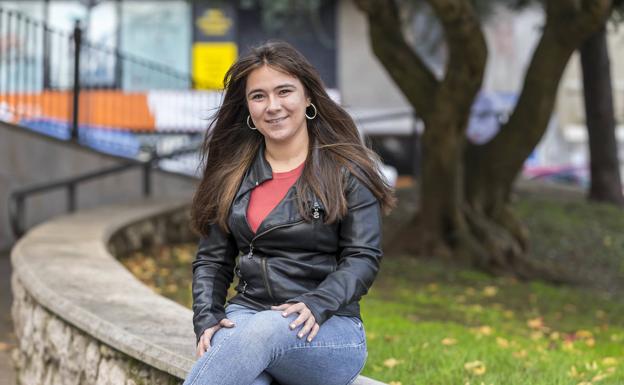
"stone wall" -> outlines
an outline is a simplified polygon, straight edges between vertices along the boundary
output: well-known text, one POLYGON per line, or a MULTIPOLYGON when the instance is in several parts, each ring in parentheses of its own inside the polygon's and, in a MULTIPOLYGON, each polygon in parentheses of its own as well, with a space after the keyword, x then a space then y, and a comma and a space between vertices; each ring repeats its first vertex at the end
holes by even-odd
POLYGON ((13 275, 12 284, 14 299, 12 306, 12 315, 16 335, 19 343, 18 348, 13 350, 12 358, 17 371, 19 384, 24 385, 83 385, 87 384, 106 385, 166 385, 181 384, 182 380, 130 357, 98 341, 91 336, 72 326, 37 303, 27 292, 17 277, 13 275))

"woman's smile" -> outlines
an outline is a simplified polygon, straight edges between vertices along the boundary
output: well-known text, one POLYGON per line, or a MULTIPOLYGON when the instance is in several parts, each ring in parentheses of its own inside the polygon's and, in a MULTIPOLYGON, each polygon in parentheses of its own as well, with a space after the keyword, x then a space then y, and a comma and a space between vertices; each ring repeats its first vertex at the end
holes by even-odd
POLYGON ((289 117, 285 116, 283 117, 277 118, 265 120, 267 123, 272 124, 277 124, 283 121, 289 117))

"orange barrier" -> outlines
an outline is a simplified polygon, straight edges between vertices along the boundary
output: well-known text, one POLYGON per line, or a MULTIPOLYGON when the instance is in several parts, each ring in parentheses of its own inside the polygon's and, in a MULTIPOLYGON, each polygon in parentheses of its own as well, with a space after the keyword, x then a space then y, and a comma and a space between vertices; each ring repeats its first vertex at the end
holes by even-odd
MULTIPOLYGON (((147 103, 147 95, 142 93, 126 93, 115 90, 85 90, 80 93, 79 125, 99 126, 114 129, 149 131, 155 131, 155 118, 147 103)), ((16 123, 23 118, 37 118, 67 121, 71 119, 72 93, 68 91, 45 91, 41 93, 26 93, 4 94, 0 95, 0 103, 5 111, 2 115, 4 119, 16 123), (9 112, 8 117, 6 113, 7 108, 9 112)))

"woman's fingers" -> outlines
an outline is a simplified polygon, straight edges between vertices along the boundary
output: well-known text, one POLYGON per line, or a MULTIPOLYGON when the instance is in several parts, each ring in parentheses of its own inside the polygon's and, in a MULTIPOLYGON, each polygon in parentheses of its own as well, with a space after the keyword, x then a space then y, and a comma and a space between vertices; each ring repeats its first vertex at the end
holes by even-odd
POLYGON ((318 333, 319 329, 320 331, 320 326, 319 324, 315 322, 311 332, 307 338, 308 343, 309 342, 313 340, 318 333))
POLYGON ((284 310, 292 306, 292 303, 286 303, 278 306, 271 306, 271 309, 274 310, 284 310))
POLYGON ((289 324, 289 328, 292 330, 296 329, 300 324, 304 324, 300 331, 299 330, 296 337, 301 338, 310 333, 307 339, 308 343, 316 336, 320 327, 316 321, 314 316, 309 308, 302 301, 297 303, 288 303, 277 306, 271 306, 271 309, 276 310, 283 310, 282 315, 284 317, 294 313, 299 313, 299 316, 289 324))
POLYGON ((312 316, 310 311, 306 308, 302 310, 301 310, 300 314, 294 321, 290 323, 290 330, 294 329, 301 324, 302 324, 310 319, 311 317, 314 322, 314 317, 312 316))
POLYGON ((315 317, 311 316, 310 317, 306 319, 305 323, 301 329, 297 334, 298 338, 302 338, 308 334, 312 329, 315 323, 316 323, 314 318, 315 317))
POLYGON ((201 337, 200 336, 200 340, 198 344, 198 356, 201 357, 206 351, 210 349, 211 345, 211 340, 213 335, 221 326, 218 324, 205 330, 201 337))
POLYGON ((306 309, 307 309, 307 306, 302 302, 297 302, 299 303, 292 304, 292 303, 280 305, 280 306, 289 305, 282 313, 282 316, 286 317, 291 314, 301 312, 301 310, 306 309))
POLYGON ((232 321, 226 318, 225 318, 221 320, 219 324, 224 327, 226 327, 230 328, 235 326, 235 323, 232 321))

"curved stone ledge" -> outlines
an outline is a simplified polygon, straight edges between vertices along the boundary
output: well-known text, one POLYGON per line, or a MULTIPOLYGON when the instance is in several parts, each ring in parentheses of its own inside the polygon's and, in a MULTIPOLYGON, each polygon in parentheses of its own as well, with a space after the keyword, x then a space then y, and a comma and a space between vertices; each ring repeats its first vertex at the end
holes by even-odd
MULTIPOLYGON (((136 204, 110 206, 59 217, 34 228, 16 244, 11 253, 13 268, 12 287, 14 294, 12 313, 19 345, 14 354, 20 383, 27 385, 52 384, 178 384, 184 378, 196 360, 192 324, 192 311, 154 292, 140 282, 113 257, 153 244, 186 241, 192 236, 188 231, 188 201, 174 201, 147 200, 136 204)), ((354 385, 372 385, 381 383, 359 375, 354 385)))

